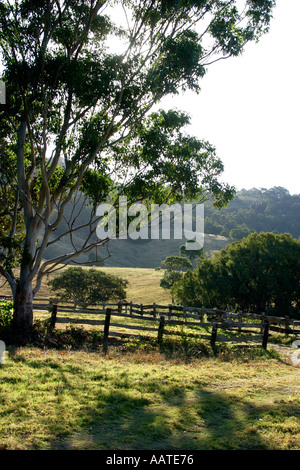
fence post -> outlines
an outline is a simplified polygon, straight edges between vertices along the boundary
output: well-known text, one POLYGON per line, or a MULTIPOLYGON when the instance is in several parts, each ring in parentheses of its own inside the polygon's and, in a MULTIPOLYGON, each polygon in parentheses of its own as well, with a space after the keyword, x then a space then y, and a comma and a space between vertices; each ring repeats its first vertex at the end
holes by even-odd
POLYGON ((111 309, 107 307, 106 312, 104 328, 104 338, 103 349, 106 355, 108 347, 107 340, 108 342, 109 328, 111 316, 111 309))
POLYGON ((53 329, 55 328, 56 321, 57 315, 57 308, 58 308, 57 304, 52 304, 51 316, 50 321, 50 328, 53 329))
MULTIPOLYGON (((239 311, 238 314, 238 322, 241 323, 242 323, 242 311, 239 311)), ((241 327, 239 324, 238 329, 239 334, 241 331, 241 327)))
POLYGON ((269 333, 269 321, 265 320, 264 323, 263 328, 263 332, 262 347, 265 349, 267 349, 267 345, 269 333))
POLYGON ((153 315, 155 319, 156 317, 156 303, 153 303, 153 315))
POLYGON ((210 343, 212 348, 214 348, 216 342, 217 334, 217 324, 213 323, 211 336, 210 343))
POLYGON ((133 303, 131 300, 130 305, 130 315, 132 315, 132 303, 133 303))
POLYGON ((163 332, 164 332, 165 320, 165 316, 163 315, 161 315, 158 329, 158 339, 157 339, 159 344, 162 344, 163 332))
POLYGON ((289 333, 289 317, 287 316, 283 317, 285 318, 285 334, 288 335, 289 333))

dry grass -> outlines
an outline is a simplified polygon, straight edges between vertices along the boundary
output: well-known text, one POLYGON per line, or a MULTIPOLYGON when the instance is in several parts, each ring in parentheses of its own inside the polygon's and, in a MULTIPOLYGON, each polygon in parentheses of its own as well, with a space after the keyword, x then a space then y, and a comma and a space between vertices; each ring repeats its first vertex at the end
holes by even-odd
POLYGON ((127 299, 135 303, 141 304, 148 304, 159 303, 165 305, 171 304, 171 297, 169 292, 160 287, 159 283, 164 271, 145 268, 128 268, 104 267, 100 268, 102 271, 116 275, 129 281, 129 284, 127 290, 127 299))
MULTIPOLYGON (((160 287, 159 283, 164 271, 147 268, 131 268, 109 267, 99 267, 95 268, 118 276, 129 281, 129 284, 127 288, 127 300, 135 303, 152 304, 153 302, 158 303, 167 304, 171 303, 171 297, 169 292, 160 287)), ((44 278, 40 291, 38 293, 37 298, 47 298, 52 295, 48 286, 46 283, 61 271, 57 272, 47 278, 44 278)), ((7 285, 6 287, 1 289, 1 293, 6 294, 11 294, 7 285)), ((86 266, 85 269, 89 269, 86 266)))

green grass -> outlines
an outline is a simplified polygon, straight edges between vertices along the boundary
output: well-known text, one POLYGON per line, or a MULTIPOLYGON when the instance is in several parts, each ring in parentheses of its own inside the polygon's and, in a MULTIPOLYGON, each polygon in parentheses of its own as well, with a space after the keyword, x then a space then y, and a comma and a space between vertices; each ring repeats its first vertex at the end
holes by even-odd
MULTIPOLYGON (((65 331, 56 330, 53 338, 61 348, 54 350, 55 343, 45 342, 38 347, 33 345, 22 348, 8 347, 5 364, 0 366, 0 449, 33 450, 77 449, 82 450, 165 450, 244 449, 295 450, 300 448, 300 369, 293 366, 287 356, 281 353, 285 336, 277 335, 270 339, 267 350, 263 350, 260 345, 218 342, 213 352, 208 340, 201 340, 190 330, 184 329, 182 337, 165 335, 161 348, 156 344, 156 334, 151 340, 135 339, 112 341, 107 354, 103 354, 100 334, 93 330, 88 337, 87 330, 74 326, 65 331)), ((129 278, 128 300, 138 303, 169 303, 168 293, 159 287, 161 272, 150 269, 112 268, 99 268, 129 278)), ((49 296, 49 291, 44 283, 41 296, 49 296)))
POLYGON ((101 352, 41 349, 32 347, 18 348, 8 348, 5 365, 0 366, 0 449, 81 449, 85 450, 150 449, 182 450, 211 449, 296 449, 300 448, 299 399, 299 370, 289 364, 272 351, 265 351, 260 348, 240 351, 221 348, 215 357, 205 348, 198 355, 189 355, 184 344, 166 343, 161 350, 155 344, 131 342, 126 345, 111 346, 105 356, 101 352))

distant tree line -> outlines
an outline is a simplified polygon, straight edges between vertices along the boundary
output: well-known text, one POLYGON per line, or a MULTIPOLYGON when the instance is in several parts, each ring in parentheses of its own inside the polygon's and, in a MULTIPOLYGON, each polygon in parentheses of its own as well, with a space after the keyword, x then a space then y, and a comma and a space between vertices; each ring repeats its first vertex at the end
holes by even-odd
POLYGON ((229 202, 228 207, 220 210, 212 205, 210 200, 206 201, 205 206, 205 233, 229 237, 233 240, 240 240, 251 233, 256 232, 290 233, 297 238, 300 236, 300 194, 296 195, 291 195, 288 190, 282 187, 274 187, 270 189, 258 189, 242 190, 238 192, 233 200, 229 202))

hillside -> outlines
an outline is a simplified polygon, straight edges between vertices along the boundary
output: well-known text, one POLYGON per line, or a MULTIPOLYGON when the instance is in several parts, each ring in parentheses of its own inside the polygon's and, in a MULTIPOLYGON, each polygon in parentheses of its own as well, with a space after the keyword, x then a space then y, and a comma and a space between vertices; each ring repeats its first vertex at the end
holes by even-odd
MULTIPOLYGON (((108 267, 124 267, 155 268, 160 266, 162 260, 167 256, 174 255, 178 255, 180 246, 186 241, 182 240, 133 240, 129 238, 125 240, 116 239, 109 242, 108 248, 101 248, 102 252, 99 249, 99 252, 104 259, 108 256, 108 251, 111 256, 105 260, 104 265, 108 267)), ((209 234, 205 235, 204 249, 207 256, 225 247, 227 243, 231 241, 230 239, 219 235, 209 234)), ((68 253, 71 249, 70 242, 66 239, 58 242, 50 248, 52 249, 47 251, 45 257, 47 259, 60 253, 68 253)), ((96 256, 93 251, 89 254, 81 257, 79 261, 87 262, 96 256)), ((83 241, 78 235, 76 238, 78 245, 83 241)))
POLYGON ((268 190, 263 188, 259 189, 254 188, 250 190, 243 189, 237 193, 233 200, 229 203, 227 208, 219 210, 213 207, 210 201, 205 203, 205 233, 211 233, 217 235, 221 235, 235 239, 240 239, 252 232, 265 232, 290 233, 297 239, 300 235, 300 194, 296 195, 291 195, 285 188, 279 187, 275 187, 268 190))
MULTIPOLYGON (((300 195, 290 195, 286 188, 276 187, 268 190, 262 189, 241 190, 229 204, 227 208, 219 209, 215 208, 209 200, 205 202, 205 232, 204 253, 210 256, 214 252, 224 248, 228 243, 246 236, 254 231, 263 232, 291 233, 297 239, 300 235, 300 195)), ((157 268, 166 256, 178 254, 179 248, 186 240, 149 240, 133 240, 129 238, 125 240, 113 240, 109 242, 108 248, 102 248, 101 257, 106 258, 109 252, 110 257, 105 260, 105 266, 112 267, 124 267, 157 268)), ((67 236, 61 238, 58 242, 50 246, 46 252, 45 259, 57 256, 60 253, 68 253, 73 249, 67 236)), ((73 241, 77 246, 81 246, 88 236, 88 229, 83 229, 73 236, 73 241)), ((78 226, 85 224, 89 217, 89 210, 86 206, 77 217, 78 226)), ((96 256, 93 252, 80 258, 80 261, 85 263, 92 260, 96 256)), ((63 233, 67 222, 63 222, 55 234, 56 237, 63 233)))

